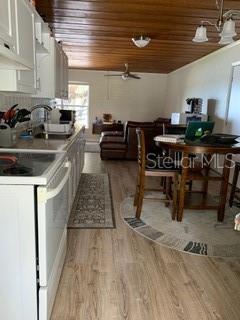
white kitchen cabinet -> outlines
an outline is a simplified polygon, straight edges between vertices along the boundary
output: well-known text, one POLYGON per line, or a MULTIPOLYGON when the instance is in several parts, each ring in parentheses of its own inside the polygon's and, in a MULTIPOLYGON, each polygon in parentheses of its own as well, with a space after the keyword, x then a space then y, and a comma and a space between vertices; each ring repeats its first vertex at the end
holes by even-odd
POLYGON ((55 44, 56 48, 55 50, 56 58, 56 71, 55 75, 56 91, 56 97, 62 98, 63 99, 67 99, 68 97, 68 59, 61 46, 61 45, 56 42, 55 44))
POLYGON ((43 65, 46 60, 49 61, 50 57, 50 32, 48 29, 44 30, 41 36, 41 42, 42 40, 41 44, 37 38, 36 41, 36 96, 41 97, 48 97, 48 93, 49 89, 44 83, 47 81, 46 76, 46 71, 44 66, 43 68, 43 65))
POLYGON ((39 61, 37 70, 39 86, 36 96, 44 98, 68 98, 68 59, 61 46, 53 37, 50 37, 49 44, 49 55, 44 56, 43 55, 39 61))
POLYGON ((62 87, 62 78, 63 66, 62 68, 63 62, 63 55, 62 50, 59 44, 56 41, 54 42, 55 46, 55 91, 56 97, 61 98, 62 96, 62 91, 61 93, 62 87))
POLYGON ((28 2, 24 0, 15 0, 16 29, 16 53, 20 56, 32 66, 31 70, 27 71, 11 70, 0 70, 0 91, 7 91, 25 93, 34 93, 36 88, 36 77, 35 66, 36 62, 35 49, 35 34, 34 36, 35 28, 34 24, 35 20, 34 13, 31 8, 28 2))
POLYGON ((68 59, 67 55, 63 52, 63 56, 62 73, 62 85, 61 90, 62 98, 64 99, 68 99, 68 79, 69 81, 68 72, 68 59))
POLYGON ((34 24, 35 22, 34 17, 34 13, 31 8, 29 4, 26 0, 16 0, 16 11, 17 39, 17 50, 20 56, 21 56, 34 66, 34 53, 35 55, 34 48, 35 47, 33 44, 35 38, 34 33, 35 33, 34 24))
MULTIPOLYGON (((15 70, 30 70, 33 66, 33 62, 31 58, 30 61, 26 55, 21 55, 21 51, 17 50, 19 49, 18 45, 22 39, 18 39, 19 31, 17 22, 18 16, 17 10, 19 9, 19 6, 24 6, 23 0, 0 0, 0 68, 6 70, 10 69, 15 70)), ((21 26, 24 26, 26 21, 23 19, 21 22, 21 26)))
POLYGON ((26 185, 1 185, 0 186, 1 205, 0 216, 0 225, 2 226, 0 234, 0 248, 2 253, 0 259, 0 280, 1 284, 0 299, 0 319, 13 320, 37 320, 37 291, 36 270, 37 266, 36 259, 36 251, 35 228, 36 224, 34 212, 35 208, 34 195, 34 186, 26 185), (27 201, 22 200, 25 199, 27 194, 27 201))
POLYGON ((43 21, 36 11, 35 12, 35 32, 36 48, 36 52, 40 54, 49 53, 49 41, 50 31, 48 27, 48 24, 43 21))
POLYGON ((68 149, 67 153, 68 155, 68 159, 71 163, 71 170, 69 182, 69 201, 71 207, 72 205, 77 191, 78 181, 78 172, 77 168, 78 164, 78 156, 77 152, 78 146, 78 140, 74 140, 73 142, 68 149))
POLYGON ((82 129, 78 135, 69 147, 67 151, 68 159, 71 163, 71 172, 69 182, 69 202, 72 206, 74 199, 76 195, 80 179, 84 164, 84 152, 85 142, 84 133, 84 129, 82 129))
POLYGON ((7 46, 14 51, 16 51, 16 35, 15 14, 15 1, 13 0, 1 0, 0 3, 0 38, 3 44, 5 44, 5 48, 7 46))
POLYGON ((76 170, 77 180, 76 182, 77 186, 78 186, 83 168, 84 166, 84 153, 85 145, 84 130, 82 130, 79 135, 78 138, 75 143, 76 145, 76 170))
POLYGON ((32 66, 30 70, 19 70, 10 67, 7 69, 5 68, 0 71, 0 91, 30 94, 36 97, 49 98, 60 98, 67 99, 68 95, 68 59, 61 46, 54 38, 50 37, 50 32, 46 23, 45 24, 35 9, 27 0, 0 0, 0 68, 1 70, 1 50, 15 50, 15 54, 25 61, 27 61, 28 66, 32 66), (9 49, 1 45, 2 40, 9 49))

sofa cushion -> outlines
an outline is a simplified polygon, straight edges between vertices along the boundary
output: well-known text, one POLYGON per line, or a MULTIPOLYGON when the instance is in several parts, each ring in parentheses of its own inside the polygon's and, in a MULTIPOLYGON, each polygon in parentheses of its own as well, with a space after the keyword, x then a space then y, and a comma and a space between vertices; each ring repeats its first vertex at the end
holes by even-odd
POLYGON ((101 133, 101 137, 106 136, 115 136, 113 137, 118 136, 123 136, 124 134, 124 132, 122 131, 105 131, 101 133))
POLYGON ((105 143, 105 144, 101 146, 103 150, 125 150, 127 149, 127 145, 122 143, 112 142, 113 143, 108 142, 110 143, 105 143))
POLYGON ((116 149, 101 149, 101 151, 100 155, 102 160, 113 159, 125 159, 126 155, 126 150, 116 149))
POLYGON ((103 135, 102 137, 101 135, 100 142, 100 146, 102 146, 106 144, 113 143, 124 144, 125 142, 125 141, 124 137, 120 136, 113 136, 103 135))

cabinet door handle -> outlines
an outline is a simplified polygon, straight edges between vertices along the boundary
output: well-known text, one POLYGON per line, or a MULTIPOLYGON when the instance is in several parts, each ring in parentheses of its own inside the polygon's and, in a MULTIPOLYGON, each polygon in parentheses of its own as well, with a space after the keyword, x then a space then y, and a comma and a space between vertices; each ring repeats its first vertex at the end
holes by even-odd
POLYGON ((4 43, 4 47, 10 50, 10 46, 8 44, 4 43))

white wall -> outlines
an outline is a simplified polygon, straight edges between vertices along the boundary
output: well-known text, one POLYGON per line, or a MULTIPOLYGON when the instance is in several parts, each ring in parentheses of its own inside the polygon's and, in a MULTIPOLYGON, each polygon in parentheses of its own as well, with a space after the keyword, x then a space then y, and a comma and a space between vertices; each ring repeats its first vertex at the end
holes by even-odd
MULTIPOLYGON (((208 108, 208 113, 215 122, 214 132, 240 134, 240 100, 238 105, 238 109, 234 112, 235 116, 234 124, 229 122, 227 126, 225 125, 225 121, 228 93, 232 67, 232 63, 240 61, 240 42, 223 48, 199 60, 173 72, 168 75, 167 83, 166 106, 162 112, 163 116, 169 117, 172 112, 180 112, 185 110, 186 103, 185 100, 189 97, 198 97, 203 98, 205 112, 208 108), (239 128, 237 132, 232 132, 231 127, 239 128)), ((235 156, 234 159, 240 161, 240 156, 235 156)), ((231 172, 230 181, 231 183, 233 171, 231 172)), ((238 185, 240 188, 240 178, 238 185)))
MULTIPOLYGON (((228 92, 232 63, 235 62, 240 61, 240 44, 238 43, 237 45, 225 47, 195 62, 173 72, 168 75, 167 86, 166 107, 163 111, 163 116, 170 116, 172 112, 179 112, 184 110, 186 104, 185 100, 189 97, 199 97, 203 98, 204 104, 204 111, 208 106, 208 114, 212 117, 215 122, 215 131, 222 132, 226 132, 228 131, 224 124, 228 92)), ((239 110, 239 118, 235 120, 240 122, 240 107, 239 110)), ((240 133, 240 125, 239 127, 239 135, 240 133)))
POLYGON ((143 74, 137 73, 141 76, 141 80, 130 80, 124 81, 119 77, 107 77, 103 76, 108 72, 98 71, 86 71, 73 69, 69 71, 69 81, 77 81, 90 84, 90 100, 89 129, 87 132, 88 136, 91 137, 91 124, 97 115, 97 117, 102 118, 102 113, 110 113, 113 115, 113 119, 125 121, 127 120, 146 121, 151 121, 162 115, 161 111, 164 107, 166 87, 167 75, 159 74, 143 74))

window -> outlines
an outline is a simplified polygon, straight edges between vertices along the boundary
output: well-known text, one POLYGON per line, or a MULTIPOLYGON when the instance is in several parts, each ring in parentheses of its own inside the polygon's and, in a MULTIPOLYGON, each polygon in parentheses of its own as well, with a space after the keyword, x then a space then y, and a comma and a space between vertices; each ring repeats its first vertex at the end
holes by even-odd
POLYGON ((89 127, 89 86, 88 84, 78 83, 69 83, 68 89, 69 91, 69 96, 68 100, 58 99, 54 99, 54 103, 58 108, 63 109, 74 110, 75 112, 75 119, 82 124, 87 128, 89 127))

